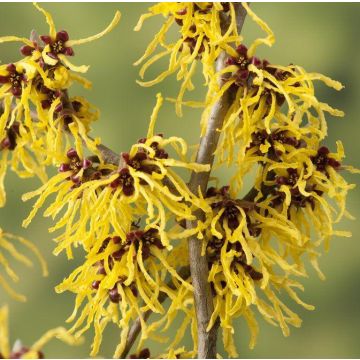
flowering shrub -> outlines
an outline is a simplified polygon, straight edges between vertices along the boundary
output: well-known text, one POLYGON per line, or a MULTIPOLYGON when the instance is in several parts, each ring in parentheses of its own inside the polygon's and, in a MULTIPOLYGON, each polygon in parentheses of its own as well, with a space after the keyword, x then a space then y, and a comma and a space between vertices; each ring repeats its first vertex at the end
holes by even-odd
MULTIPOLYGON (((11 36, 0 37, 0 42, 21 42, 22 60, 0 66, 0 206, 7 204, 4 180, 8 167, 21 178, 37 176, 43 184, 38 189, 23 195, 23 201, 33 201, 33 209, 22 224, 27 228, 39 211, 54 221, 48 232, 56 232, 54 255, 65 252, 68 259, 72 259, 74 248, 81 248, 83 261, 55 288, 58 293, 69 291, 75 294, 74 310, 67 321, 73 323, 69 329, 57 328, 49 331, 29 349, 18 343, 10 350, 7 332, 7 306, 0 309, 0 357, 21 358, 43 357, 42 345, 55 336, 71 345, 76 344, 90 328, 95 328, 90 356, 100 355, 103 333, 108 324, 115 324, 119 330, 119 340, 115 347, 114 358, 125 358, 139 335, 139 343, 130 358, 146 358, 153 356, 145 345, 148 338, 164 343, 159 358, 216 357, 216 334, 219 326, 224 347, 229 357, 238 356, 234 338, 234 323, 240 316, 246 320, 251 334, 249 347, 255 346, 258 329, 255 310, 269 323, 280 327, 285 336, 289 335, 291 326, 300 327, 301 319, 285 302, 282 295, 286 293, 294 302, 309 310, 314 308, 299 297, 298 290, 305 290, 299 279, 308 275, 307 260, 323 279, 318 262, 322 243, 327 250, 332 235, 350 237, 350 232, 336 228, 344 217, 351 217, 346 208, 346 196, 355 185, 346 182, 343 173, 359 171, 343 163, 344 149, 339 140, 334 151, 323 145, 327 130, 326 115, 343 116, 343 112, 319 100, 315 95, 314 82, 319 81, 338 92, 343 85, 321 74, 309 72, 297 65, 278 65, 257 56, 257 48, 262 45, 272 46, 275 40, 272 30, 246 3, 156 3, 139 20, 136 31, 146 26, 146 19, 155 16, 164 19, 160 29, 135 65, 141 64, 139 85, 149 87, 174 74, 180 83, 177 99, 166 99, 175 104, 175 113, 181 117, 183 107, 202 107, 201 138, 196 154, 192 154, 185 139, 156 132, 156 121, 164 100, 159 93, 144 137, 135 142, 127 152, 116 154, 104 145, 101 140, 90 136, 93 122, 99 119, 99 111, 83 97, 71 94, 72 83, 78 83, 88 90, 92 84, 80 74, 87 72, 88 66, 70 63, 77 45, 96 40, 114 29, 120 19, 119 11, 105 30, 86 39, 72 40, 66 30, 57 31, 51 15, 39 5, 33 4, 44 16, 49 26, 49 34, 38 36, 33 32, 30 39, 11 36), (246 15, 266 34, 247 46, 240 32, 246 15), (207 92, 202 101, 184 100, 195 86, 192 81, 197 71, 200 66, 207 92), (234 173, 227 184, 207 185, 213 165, 219 168, 230 166, 234 173), (144 80, 148 67, 166 57, 167 68, 152 80, 144 80), (255 170, 253 186, 243 198, 238 195, 244 188, 244 176, 255 170), (160 334, 181 320, 181 324, 174 338, 165 338, 160 334), (190 332, 193 340, 191 348, 182 344, 186 332, 190 332), (166 38, 173 27, 177 29, 177 38, 171 41, 166 38), (48 178, 47 167, 56 167, 58 173, 48 178), (151 313, 158 315, 152 322, 146 322, 151 313), (184 177, 184 171, 190 172, 190 180, 184 177)), ((28 240, 0 231, 0 264, 10 278, 15 281, 19 279, 7 260, 6 254, 27 265, 31 262, 13 246, 16 241, 30 248, 40 260, 45 276, 47 271, 45 262, 34 245, 28 240)), ((15 300, 25 300, 16 293, 1 274, 0 283, 15 300)))

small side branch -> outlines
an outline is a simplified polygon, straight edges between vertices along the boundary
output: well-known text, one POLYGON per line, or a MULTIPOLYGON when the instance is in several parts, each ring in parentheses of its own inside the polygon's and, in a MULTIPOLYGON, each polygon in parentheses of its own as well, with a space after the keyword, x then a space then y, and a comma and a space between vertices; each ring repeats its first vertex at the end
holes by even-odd
POLYGON ((119 165, 121 161, 121 156, 103 144, 99 144, 98 146, 97 144, 97 148, 101 154, 103 160, 106 164, 119 165))
MULTIPOLYGON (((141 323, 140 318, 137 318, 133 323, 130 329, 127 339, 126 346, 120 357, 121 358, 126 358, 133 345, 141 331, 141 323)), ((189 267, 182 267, 178 272, 179 275, 185 280, 189 278, 190 276, 190 271, 189 267)), ((167 296, 167 294, 163 292, 161 292, 158 298, 158 302, 162 303, 166 300, 167 296)), ((148 319, 152 313, 152 312, 153 311, 149 310, 143 315, 143 320, 147 322, 148 319)), ((171 281, 168 285, 170 288, 175 289, 171 281)))

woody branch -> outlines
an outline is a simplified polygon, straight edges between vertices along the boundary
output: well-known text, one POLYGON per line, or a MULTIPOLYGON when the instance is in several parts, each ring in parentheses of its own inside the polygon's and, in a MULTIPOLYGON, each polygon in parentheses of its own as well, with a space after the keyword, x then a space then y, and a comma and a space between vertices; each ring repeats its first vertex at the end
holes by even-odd
MULTIPOLYGON (((189 258, 192 282, 194 289, 195 307, 196 311, 198 335, 198 358, 216 358, 217 351, 216 350, 217 332, 218 324, 215 324, 209 332, 207 329, 213 310, 213 298, 208 278, 208 262, 205 256, 201 255, 202 244, 196 236, 189 238, 189 258)), ((214 155, 220 135, 219 129, 221 128, 226 114, 231 104, 231 94, 228 90, 212 108, 205 135, 200 140, 200 144, 196 159, 196 162, 202 164, 208 164, 212 167, 214 159, 214 155)), ((211 170, 208 172, 196 173, 192 173, 189 185, 189 189, 196 194, 200 191, 203 195, 206 191, 211 170)), ((247 13, 240 3, 236 3, 235 7, 238 31, 240 34, 247 13)), ((216 62, 216 70, 220 71, 226 66, 225 59, 226 54, 222 52, 216 62)), ((223 31, 227 29, 229 19, 223 18, 222 27, 223 31)), ((197 221, 190 221, 186 224, 188 228, 196 227, 197 221)), ((196 214, 199 221, 202 221, 204 216, 201 212, 196 214)))

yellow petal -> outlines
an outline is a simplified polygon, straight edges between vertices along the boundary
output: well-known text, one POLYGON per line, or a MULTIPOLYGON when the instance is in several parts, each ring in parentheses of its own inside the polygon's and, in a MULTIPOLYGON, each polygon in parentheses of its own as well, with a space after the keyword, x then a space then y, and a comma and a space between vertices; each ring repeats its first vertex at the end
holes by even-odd
POLYGON ((61 54, 58 55, 59 58, 63 63, 66 66, 71 70, 75 72, 86 73, 88 70, 90 66, 85 65, 79 66, 74 65, 69 61, 65 55, 61 54))
POLYGON ((51 37, 51 38, 55 39, 56 35, 56 30, 54 22, 52 17, 49 12, 48 12, 41 7, 35 2, 33 4, 37 9, 38 10, 43 13, 49 26, 49 34, 51 37))
POLYGON ((3 36, 5 37, 0 37, 0 43, 11 42, 22 42, 29 46, 33 47, 34 46, 32 42, 32 41, 28 40, 30 39, 20 37, 12 36, 3 36))
POLYGON ((121 13, 117 10, 113 19, 106 29, 105 29, 101 32, 95 35, 91 36, 87 38, 76 40, 70 40, 65 43, 66 46, 69 47, 76 45, 78 45, 93 41, 102 37, 114 29, 114 28, 118 23, 121 17, 121 13))

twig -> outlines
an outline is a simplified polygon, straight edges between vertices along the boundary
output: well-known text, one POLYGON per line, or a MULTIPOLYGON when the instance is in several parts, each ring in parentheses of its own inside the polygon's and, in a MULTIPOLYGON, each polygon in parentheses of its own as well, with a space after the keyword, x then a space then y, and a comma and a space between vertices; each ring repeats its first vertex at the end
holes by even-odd
MULTIPOLYGON (((107 164, 118 165, 120 165, 121 160, 122 160, 120 155, 116 153, 112 150, 103 144, 99 144, 98 146, 97 144, 97 148, 100 152, 102 156, 103 161, 107 164)), ((87 137, 92 140, 94 140, 89 136, 87 137)))
MULTIPOLYGON (((246 201, 253 202, 259 193, 261 191, 262 197, 256 201, 259 202, 266 198, 274 189, 276 185, 265 185, 263 182, 261 185, 260 191, 253 186, 248 192, 242 199, 242 200, 246 201)), ((273 171, 267 176, 267 180, 270 181, 275 179, 275 174, 273 171)))
MULTIPOLYGON (((206 257, 201 255, 202 244, 196 236, 189 238, 189 257, 191 274, 194 291, 198 336, 198 358, 216 358, 217 353, 216 349, 217 333, 218 323, 214 325, 210 331, 206 331, 214 309, 213 304, 213 297, 208 279, 208 263, 206 257)), ((202 164, 208 164, 212 167, 214 159, 214 155, 220 135, 219 129, 222 127, 223 121, 231 103, 231 96, 230 91, 226 91, 222 97, 213 107, 209 118, 205 135, 201 138, 197 156, 196 162, 202 164)), ((206 173, 192 173, 189 185, 189 189, 197 195, 200 190, 203 195, 206 191, 211 170, 206 173)), ((240 3, 236 3, 235 6, 237 17, 238 32, 240 33, 247 13, 240 3)), ((218 71, 222 70, 225 66, 225 55, 224 51, 217 60, 216 66, 218 71)), ((186 225, 190 228, 196 227, 197 221, 191 221, 186 225)), ((200 221, 204 219, 204 213, 198 213, 197 217, 200 221)))
MULTIPOLYGON (((126 346, 120 357, 121 358, 126 358, 132 346, 136 340, 141 331, 141 322, 140 318, 137 318, 133 323, 128 334, 126 346)), ((190 271, 189 267, 182 267, 178 272, 178 273, 185 281, 190 275, 190 271)), ((166 300, 167 296, 165 292, 161 292, 158 298, 158 302, 162 303, 166 300)), ((143 321, 147 321, 153 311, 149 310, 143 315, 143 321)), ((168 285, 171 289, 175 288, 171 281, 170 283, 169 281, 168 285)))

